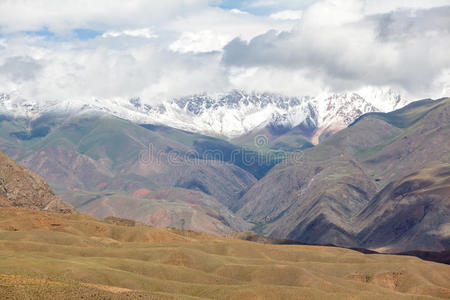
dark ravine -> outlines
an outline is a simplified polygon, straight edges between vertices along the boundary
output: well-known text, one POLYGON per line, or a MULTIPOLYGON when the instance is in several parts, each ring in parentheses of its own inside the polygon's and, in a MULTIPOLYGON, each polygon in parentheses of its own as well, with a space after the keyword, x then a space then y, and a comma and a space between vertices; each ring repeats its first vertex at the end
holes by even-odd
MULTIPOLYGON (((450 265, 450 248, 440 252, 422 251, 412 251, 397 253, 384 253, 364 248, 347 248, 351 250, 357 251, 364 254, 378 254, 395 255, 412 256, 417 257, 423 260, 446 264, 450 265)), ((340 247, 332 244, 310 244, 304 243, 294 240, 282 239, 278 239, 265 236, 257 234, 253 232, 240 232, 231 234, 230 237, 247 241, 266 244, 279 245, 294 245, 315 246, 340 247)))
POLYGON ((397 255, 414 256, 420 258, 424 260, 430 261, 447 264, 450 265, 450 249, 448 249, 440 252, 420 251, 412 251, 400 253, 397 255))

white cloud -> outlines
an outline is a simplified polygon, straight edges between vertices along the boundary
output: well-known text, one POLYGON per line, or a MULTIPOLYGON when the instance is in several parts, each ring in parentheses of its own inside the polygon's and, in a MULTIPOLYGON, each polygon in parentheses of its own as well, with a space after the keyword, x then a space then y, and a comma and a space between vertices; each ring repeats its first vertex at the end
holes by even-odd
POLYGON ((31 30, 39 30, 47 26, 52 32, 63 33, 76 28, 87 28, 101 30, 111 28, 118 29, 141 28, 150 26, 176 16, 180 16, 208 6, 209 0, 166 0, 162 1, 130 0, 125 1, 117 0, 75 0, 71 1, 51 0, 2 0, 0 4, 0 27, 3 32, 9 32, 31 30))
POLYGON ((301 10, 285 10, 275 13, 271 14, 270 17, 271 18, 277 20, 297 20, 301 19, 303 15, 303 11, 301 10))
POLYGON ((450 5, 450 0, 366 0, 365 10, 366 14, 373 14, 388 13, 396 10, 403 9, 428 9, 436 7, 446 6, 450 5))
POLYGON ((246 1, 244 2, 244 6, 248 7, 259 8, 273 8, 277 8, 282 7, 286 9, 294 9, 303 8, 315 0, 252 0, 250 1, 246 1))
POLYGON ((244 68, 261 68, 275 72, 282 70, 291 74, 307 74, 335 90, 355 89, 365 85, 374 85, 379 86, 388 85, 399 86, 418 95, 441 93, 442 87, 437 83, 443 72, 450 67, 450 59, 446 49, 450 48, 449 19, 450 7, 425 11, 416 11, 413 15, 402 11, 376 17, 367 17, 364 13, 363 1, 353 0, 326 0, 315 3, 306 11, 298 26, 293 30, 280 33, 270 32, 256 37, 249 42, 236 39, 225 47, 223 63, 229 66, 244 68))
POLYGON ((3 71, 6 67, 13 72, 0 72, 0 91, 5 92, 16 91, 26 99, 41 100, 74 99, 83 99, 139 96, 149 102, 159 101, 162 97, 178 96, 193 93, 204 89, 208 91, 221 89, 228 86, 228 79, 222 69, 219 55, 182 55, 161 48, 156 40, 143 38, 137 44, 134 38, 123 36, 116 47, 107 39, 98 39, 72 43, 64 43, 41 40, 34 38, 17 38, 9 40, 6 50, 0 52, 0 65, 3 71), (11 61, 11 57, 24 56, 28 57, 11 61), (39 62, 40 68, 35 68, 35 62, 39 62), (33 76, 26 75, 35 69, 33 76), (123 48, 123 44, 130 45, 123 48), (20 70, 15 69, 19 66, 20 70))
POLYGON ((323 1, 319 1, 310 6, 303 14, 302 25, 307 30, 315 30, 318 34, 322 28, 329 27, 337 27, 345 24, 357 22, 363 18, 364 1, 360 0, 327 0, 323 1))
POLYGON ((264 67, 244 67, 246 68, 234 67, 230 68, 230 82, 232 86, 239 89, 270 92, 278 93, 290 96, 318 95, 324 92, 328 89, 327 85, 317 76, 307 70, 296 70, 275 68, 268 66, 264 67))
POLYGON ((88 1, 27 0, 0 1, 0 82, 0 92, 17 91, 26 98, 35 99, 99 98, 140 96, 145 101, 152 102, 164 98, 200 92, 219 92, 234 88, 279 92, 292 95, 314 95, 328 89, 337 90, 356 89, 367 85, 400 87, 424 97, 436 97, 449 92, 450 80, 450 59, 447 52, 450 47, 450 8, 422 9, 446 4, 443 0, 419 1, 322 0, 301 11, 308 2, 296 0, 245 2, 256 7, 278 7, 266 16, 257 16, 239 11, 208 6, 209 0, 127 1, 108 0, 88 1), (70 33, 58 39, 26 34, 22 30, 39 30, 45 27, 61 36, 79 27, 100 31, 103 35, 87 40, 75 39, 70 33), (409 3, 414 10, 400 9, 409 3))
POLYGON ((218 34, 210 30, 206 30, 198 32, 183 32, 180 38, 171 44, 169 48, 173 51, 183 53, 194 52, 192 53, 205 52, 209 52, 221 50, 227 43, 233 39, 233 35, 222 34, 218 34))
POLYGON ((223 47, 233 39, 237 37, 247 40, 273 29, 280 31, 290 29, 296 24, 292 20, 286 21, 274 20, 267 17, 259 17, 247 14, 237 14, 230 11, 218 9, 209 9, 180 18, 166 24, 164 28, 169 31, 180 32, 180 34, 176 41, 172 42, 169 46, 171 50, 184 53, 191 52, 195 53, 199 52, 222 51, 223 47))
POLYGON ((116 31, 108 31, 102 34, 102 37, 106 38, 109 37, 130 36, 133 37, 142 37, 150 39, 153 38, 158 38, 158 36, 149 29, 147 28, 143 28, 141 29, 130 30, 116 31))
POLYGON ((237 9, 232 9, 229 11, 235 14, 246 15, 248 15, 248 13, 244 11, 237 9))
POLYGON ((0 75, 4 76, 13 82, 18 82, 29 81, 35 79, 37 75, 42 68, 42 65, 36 60, 28 56, 13 56, 5 59, 3 65, 0 65, 0 75))

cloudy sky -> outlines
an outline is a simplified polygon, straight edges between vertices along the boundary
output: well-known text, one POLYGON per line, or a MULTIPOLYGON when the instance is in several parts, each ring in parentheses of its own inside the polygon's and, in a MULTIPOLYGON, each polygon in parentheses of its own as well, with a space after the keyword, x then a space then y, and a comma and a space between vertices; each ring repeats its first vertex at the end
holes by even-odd
POLYGON ((148 103, 172 97, 201 92, 220 92, 236 89, 277 92, 289 95, 314 95, 327 91, 352 91, 367 86, 389 86, 403 91, 416 98, 450 96, 450 0, 183 0, 71 0, 0 0, 0 93, 15 93, 30 99, 47 100, 75 98, 80 99, 139 96, 148 103))

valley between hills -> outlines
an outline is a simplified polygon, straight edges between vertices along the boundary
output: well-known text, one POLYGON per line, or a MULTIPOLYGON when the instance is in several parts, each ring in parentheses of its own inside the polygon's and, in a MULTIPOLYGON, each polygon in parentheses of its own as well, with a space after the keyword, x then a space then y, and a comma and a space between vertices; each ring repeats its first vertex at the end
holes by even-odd
POLYGON ((47 181, 61 199, 71 204, 79 211, 101 218, 113 216, 135 220, 156 227, 176 227, 222 235, 238 232, 252 231, 278 239, 287 239, 310 244, 329 244, 354 248, 368 248, 384 252, 429 251, 444 251, 450 247, 449 223, 450 113, 450 99, 438 100, 425 100, 414 102, 399 110, 387 113, 370 113, 358 117, 346 128, 323 139, 318 145, 313 146, 311 142, 318 128, 310 127, 305 123, 290 129, 273 128, 272 124, 234 140, 212 137, 159 125, 141 125, 106 114, 90 111, 77 115, 45 114, 35 119, 17 118, 5 115, 0 120, 0 149, 47 181), (273 146, 276 139, 288 146, 281 149, 273 146))
MULTIPOLYGON (((3 258, 0 262, 0 297, 7 299, 43 299, 51 294, 64 299, 317 299, 427 299, 450 298, 450 273, 448 255, 450 244, 450 99, 416 101, 395 112, 364 114, 346 128, 323 139, 318 145, 284 150, 269 148, 269 144, 239 145, 238 140, 226 140, 162 126, 137 124, 108 115, 91 113, 74 116, 47 115, 31 120, 2 116, 0 124, 0 149, 10 156, 0 153, 0 251, 3 258), (220 160, 209 157, 211 151, 221 151, 220 160), (444 263, 425 261, 417 257, 444 263)), ((299 128, 281 132, 269 127, 263 130, 282 135, 299 135, 299 128)), ((314 136, 303 131, 301 138, 306 141, 314 136)))

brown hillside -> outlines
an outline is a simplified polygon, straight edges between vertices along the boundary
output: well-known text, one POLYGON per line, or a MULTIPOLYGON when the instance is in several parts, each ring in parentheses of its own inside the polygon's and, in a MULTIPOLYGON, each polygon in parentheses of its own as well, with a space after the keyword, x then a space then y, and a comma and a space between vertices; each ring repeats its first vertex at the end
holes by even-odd
POLYGON ((450 177, 450 165, 441 164, 433 168, 428 168, 412 174, 400 180, 393 182, 384 188, 373 200, 369 206, 362 211, 360 215, 355 218, 355 227, 364 229, 359 234, 363 246, 383 251, 396 252, 415 248, 422 251, 443 251, 450 248, 450 177))
POLYGON ((20 207, 45 210, 54 212, 65 213, 71 213, 75 211, 72 206, 60 200, 53 192, 46 182, 41 178, 17 163, 6 155, 0 152, 0 207, 20 207))

